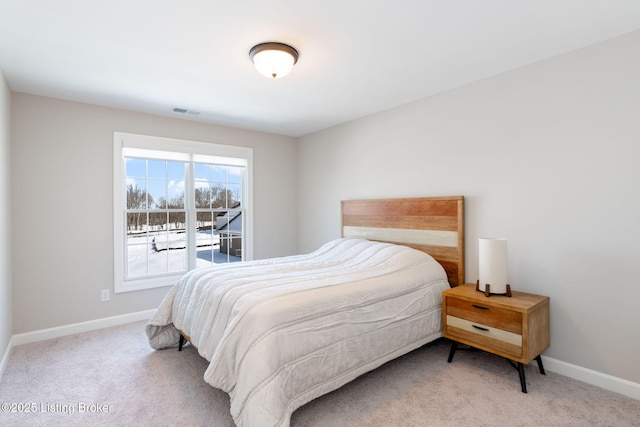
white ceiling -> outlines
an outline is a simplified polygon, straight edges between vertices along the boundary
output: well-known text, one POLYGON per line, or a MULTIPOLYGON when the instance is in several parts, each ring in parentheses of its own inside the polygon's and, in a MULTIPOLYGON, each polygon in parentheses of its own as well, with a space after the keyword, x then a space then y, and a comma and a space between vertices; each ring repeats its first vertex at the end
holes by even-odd
POLYGON ((0 68, 13 91, 294 136, 299 136, 355 119, 600 41, 640 29, 640 0, 237 0, 0 0, 0 68), (272 81, 258 74, 247 56, 252 45, 267 41, 285 42, 300 50, 301 56, 291 75, 272 81), (174 106, 197 111, 200 115, 173 113, 174 106))

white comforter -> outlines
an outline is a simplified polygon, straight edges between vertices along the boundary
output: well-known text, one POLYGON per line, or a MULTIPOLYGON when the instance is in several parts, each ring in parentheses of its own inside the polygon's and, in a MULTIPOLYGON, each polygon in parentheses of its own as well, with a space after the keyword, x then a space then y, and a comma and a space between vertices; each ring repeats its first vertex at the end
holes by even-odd
POLYGON ((428 255, 406 247, 357 239, 338 239, 307 255, 214 266, 191 271, 172 288, 145 329, 154 349, 176 346, 179 339, 178 328, 189 336, 201 355, 211 363, 203 376, 206 382, 228 393, 231 399, 231 413, 238 426, 288 426, 293 411, 311 400, 336 389, 367 371, 441 336, 441 292, 449 287, 444 269, 428 255))

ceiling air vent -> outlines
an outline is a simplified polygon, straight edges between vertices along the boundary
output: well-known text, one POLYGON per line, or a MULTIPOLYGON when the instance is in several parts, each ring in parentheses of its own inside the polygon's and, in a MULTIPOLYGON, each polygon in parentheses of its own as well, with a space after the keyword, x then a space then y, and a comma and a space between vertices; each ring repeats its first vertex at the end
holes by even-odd
POLYGON ((187 109, 178 107, 174 107, 172 111, 176 113, 194 115, 198 115, 201 113, 198 111, 189 110, 187 109))

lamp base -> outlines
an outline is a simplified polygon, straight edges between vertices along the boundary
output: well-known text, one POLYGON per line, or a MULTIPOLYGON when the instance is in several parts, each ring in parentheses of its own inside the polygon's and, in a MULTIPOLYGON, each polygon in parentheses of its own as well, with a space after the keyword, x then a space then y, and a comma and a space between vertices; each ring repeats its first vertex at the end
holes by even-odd
POLYGON ((480 290, 479 284, 479 280, 477 280, 476 285, 476 291, 484 293, 486 297, 488 297, 492 295, 501 295, 509 297, 512 297, 512 294, 510 284, 506 284, 506 292, 504 293, 491 293, 490 290, 490 284, 485 284, 485 289, 484 291, 480 290))

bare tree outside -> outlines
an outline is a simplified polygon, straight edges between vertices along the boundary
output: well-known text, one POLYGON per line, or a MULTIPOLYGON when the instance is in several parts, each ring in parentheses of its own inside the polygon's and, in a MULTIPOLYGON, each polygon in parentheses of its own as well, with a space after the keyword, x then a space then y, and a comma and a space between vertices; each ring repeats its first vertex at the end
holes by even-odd
MULTIPOLYGON (((127 198, 127 209, 130 210, 146 209, 147 203, 152 204, 154 199, 143 189, 136 185, 131 184, 127 186, 126 200, 127 198), (147 202, 147 195, 149 199, 147 202)), ((131 213, 127 215, 128 220, 127 223, 128 231, 139 231, 143 225, 146 225, 146 213, 139 212, 137 213, 131 213)))

